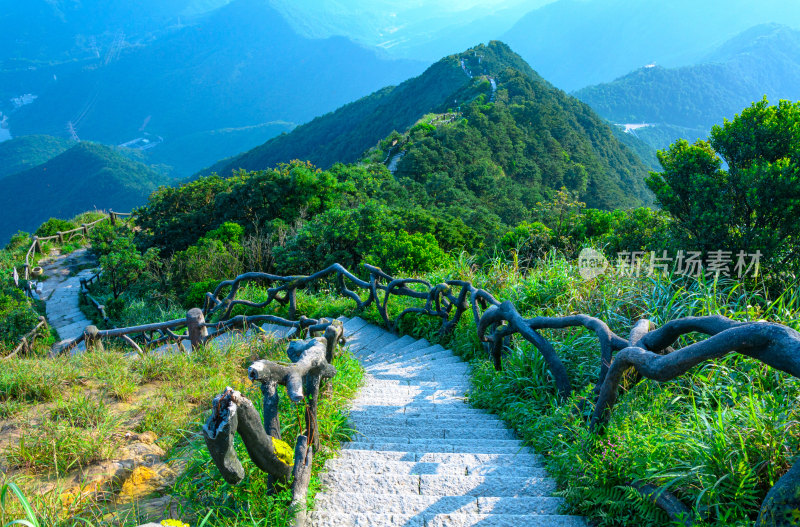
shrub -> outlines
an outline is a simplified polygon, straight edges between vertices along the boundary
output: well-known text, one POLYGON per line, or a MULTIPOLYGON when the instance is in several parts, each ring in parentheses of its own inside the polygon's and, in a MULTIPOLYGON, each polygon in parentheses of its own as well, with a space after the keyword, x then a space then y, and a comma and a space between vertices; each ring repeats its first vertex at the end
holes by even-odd
POLYGON ((56 218, 51 218, 38 227, 34 234, 39 237, 46 237, 56 235, 60 230, 61 232, 71 230, 77 227, 76 224, 69 221, 56 218))
POLYGON ((21 290, 15 289, 9 289, 0 293, 0 341, 8 346, 15 346, 20 338, 31 330, 38 322, 38 314, 30 307, 21 290))

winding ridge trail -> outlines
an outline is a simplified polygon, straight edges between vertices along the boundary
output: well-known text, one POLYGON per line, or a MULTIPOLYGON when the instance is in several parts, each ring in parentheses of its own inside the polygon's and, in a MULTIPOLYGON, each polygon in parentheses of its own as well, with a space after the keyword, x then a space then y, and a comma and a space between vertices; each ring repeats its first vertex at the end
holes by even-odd
POLYGON ((44 274, 48 277, 42 284, 42 298, 46 303, 46 313, 49 324, 56 329, 62 342, 73 339, 81 335, 86 327, 92 323, 85 316, 79 307, 80 279, 87 278, 94 273, 91 269, 79 269, 88 265, 97 264, 87 249, 83 248, 65 255, 57 255, 42 262, 44 274))
POLYGON ((460 527, 472 526, 493 527, 529 526, 586 527, 584 518, 557 514, 563 500, 551 496, 556 483, 547 476, 539 457, 522 444, 498 417, 467 405, 464 395, 469 389, 469 366, 447 349, 409 336, 398 337, 357 318, 342 318, 349 348, 361 361, 367 372, 367 381, 354 402, 351 411, 351 423, 356 431, 356 440, 344 445, 339 457, 328 461, 322 478, 323 490, 316 497, 316 509, 311 515, 311 525, 318 527, 347 527, 351 526, 460 527))

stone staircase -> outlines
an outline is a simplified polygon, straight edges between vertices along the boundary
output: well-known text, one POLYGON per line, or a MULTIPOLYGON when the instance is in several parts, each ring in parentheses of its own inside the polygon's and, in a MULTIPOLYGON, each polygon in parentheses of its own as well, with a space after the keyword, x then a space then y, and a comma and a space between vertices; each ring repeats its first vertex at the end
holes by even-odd
POLYGON ((469 366, 443 347, 407 336, 398 337, 358 318, 342 319, 350 348, 367 370, 367 382, 354 401, 351 411, 351 423, 356 433, 354 440, 344 445, 339 457, 329 460, 321 477, 323 489, 316 497, 310 524, 316 527, 383 526, 426 527, 496 527, 527 526, 582 527, 587 525, 583 518, 558 514, 562 499, 551 496, 556 483, 547 476, 539 457, 522 444, 501 420, 487 412, 469 407, 463 395, 469 390, 469 366))

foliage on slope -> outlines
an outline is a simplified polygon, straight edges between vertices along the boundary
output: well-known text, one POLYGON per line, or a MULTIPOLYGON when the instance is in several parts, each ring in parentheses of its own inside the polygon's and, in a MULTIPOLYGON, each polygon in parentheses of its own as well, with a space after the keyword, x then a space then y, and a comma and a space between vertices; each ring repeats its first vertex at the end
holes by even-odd
POLYGON ((564 186, 593 207, 607 209, 636 206, 648 201, 648 193, 642 182, 647 170, 635 154, 617 140, 610 128, 585 105, 538 79, 509 68, 496 77, 497 90, 491 103, 491 86, 485 78, 476 80, 475 87, 486 91, 461 108, 462 119, 451 125, 416 129, 392 155, 404 154, 397 166, 396 176, 403 184, 406 179, 426 189, 439 206, 454 205, 484 208, 507 224, 530 218, 530 208, 564 186))
MULTIPOLYGON (((203 173, 215 171, 224 176, 239 168, 258 170, 295 159, 304 159, 325 169, 336 162, 355 162, 368 149, 395 131, 406 131, 427 113, 470 108, 477 121, 468 123, 470 132, 480 134, 473 141, 458 145, 459 155, 447 163, 456 162, 455 171, 471 171, 477 165, 488 162, 505 171, 525 188, 533 203, 547 194, 542 188, 557 189, 563 185, 582 192, 580 175, 577 182, 563 177, 568 170, 587 171, 589 192, 584 197, 593 207, 635 206, 648 200, 642 183, 646 170, 637 157, 618 141, 603 122, 587 107, 547 83, 504 43, 493 41, 441 59, 421 75, 395 87, 388 87, 299 127, 233 159, 221 161, 203 173), (497 78, 499 105, 488 111, 476 98, 483 94, 488 102, 489 78, 497 78), (490 120, 503 122, 493 127, 481 122, 476 114, 493 112, 490 120), (550 181, 542 181, 542 173, 552 174, 550 181), (491 159, 490 148, 501 151, 491 159), (564 161, 562 151, 575 159, 564 161)), ((442 159, 430 159, 428 165, 410 168, 408 160, 401 163, 399 177, 418 171, 418 179, 432 170, 441 171, 442 159)))
POLYGON ((668 135, 660 138, 647 129, 642 129, 642 138, 659 148, 665 147, 680 136, 690 140, 704 136, 712 125, 765 95, 772 99, 800 99, 800 31, 778 25, 766 25, 752 28, 722 45, 717 51, 701 63, 677 68, 652 67, 640 68, 609 83, 591 86, 578 91, 574 94, 604 117, 618 123, 653 123, 668 135))
POLYGON ((3 178, 4 191, 0 198, 0 209, 4 210, 0 223, 0 239, 8 239, 12 233, 18 230, 33 230, 48 217, 71 217, 85 210, 97 208, 127 211, 145 202, 150 193, 158 186, 165 183, 167 179, 140 163, 131 161, 111 148, 97 144, 82 142, 44 163, 33 168, 3 178))
POLYGON ((0 179, 34 167, 46 162, 67 150, 74 144, 70 140, 49 136, 23 136, 0 143, 0 179))

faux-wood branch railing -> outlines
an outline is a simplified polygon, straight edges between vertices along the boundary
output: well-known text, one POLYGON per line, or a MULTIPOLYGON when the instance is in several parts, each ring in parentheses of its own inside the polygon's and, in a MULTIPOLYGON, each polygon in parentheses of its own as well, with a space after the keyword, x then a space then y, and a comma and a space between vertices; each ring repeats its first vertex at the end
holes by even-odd
MULTIPOLYGON (((492 294, 465 281, 451 280, 435 285, 421 279, 394 279, 375 266, 363 265, 368 278, 362 280, 337 263, 309 276, 283 276, 253 272, 220 283, 214 291, 207 294, 204 309, 192 309, 186 319, 146 326, 93 332, 89 339, 120 336, 157 329, 163 334, 150 343, 182 338, 173 332, 176 327, 188 326, 192 346, 201 344, 235 327, 246 327, 250 323, 268 322, 298 329, 317 328, 321 322, 303 317, 297 321, 266 315, 229 317, 237 306, 260 310, 275 302, 288 307, 289 319, 295 318, 297 313, 297 290, 331 279, 341 295, 354 301, 358 309, 364 309, 374 304, 386 326, 395 332, 403 317, 414 312, 441 319, 440 334, 445 335, 453 331, 466 312, 471 312, 479 340, 483 343, 496 369, 502 369, 502 359, 508 338, 516 334, 532 344, 545 360, 559 396, 565 398, 572 393, 572 381, 553 345, 540 332, 579 326, 593 332, 599 341, 595 410, 587 425, 600 433, 614 405, 623 373, 633 369, 639 379, 646 378, 664 382, 681 375, 697 364, 736 352, 749 356, 796 377, 800 377, 800 333, 784 325, 765 322, 738 322, 720 316, 688 317, 672 321, 658 329, 648 320, 638 320, 626 339, 613 332, 605 322, 589 315, 579 314, 557 317, 523 317, 511 301, 500 302, 492 294), (262 303, 236 298, 242 287, 251 282, 267 285, 267 298, 262 303), (423 305, 405 309, 392 319, 387 314, 391 296, 401 296, 419 300, 423 305), (703 333, 709 338, 679 349, 672 348, 676 340, 689 333, 703 333), (205 323, 205 316, 219 316, 222 321, 215 324, 205 323), (362 298, 354 289, 367 290, 366 298, 362 298)), ((781 525, 781 511, 800 510, 800 462, 796 462, 792 469, 775 484, 765 500, 760 513, 758 525, 781 525)))
POLYGON ((48 325, 45 317, 40 315, 38 322, 34 328, 22 337, 20 338, 19 343, 12 351, 12 352, 1 358, 4 360, 10 359, 16 356, 21 352, 29 353, 36 338, 48 330, 48 325))
POLYGON ((54 235, 44 237, 32 236, 32 242, 30 247, 26 253, 25 260, 24 276, 26 281, 30 279, 30 268, 31 258, 37 249, 42 252, 41 242, 56 240, 60 243, 70 242, 77 235, 86 238, 90 229, 99 223, 106 220, 110 221, 112 225, 116 225, 117 218, 131 216, 133 213, 122 213, 113 211, 109 211, 108 215, 89 223, 85 223, 74 229, 66 231, 59 231, 54 235))
POLYGON ((292 484, 292 508, 295 527, 304 526, 306 517, 306 500, 314 451, 319 449, 317 414, 321 380, 333 378, 337 371, 331 364, 335 347, 344 336, 341 321, 325 323, 324 336, 302 341, 293 341, 288 345, 287 354, 292 363, 288 365, 266 360, 258 360, 249 367, 248 376, 252 381, 261 383, 263 398, 263 426, 254 404, 238 392, 229 387, 213 400, 211 415, 201 430, 212 459, 227 482, 236 486, 244 479, 245 471, 234 450, 234 436, 238 433, 244 443, 249 456, 256 467, 270 475, 270 482, 280 481, 292 484), (278 385, 284 386, 292 403, 306 402, 305 433, 298 436, 295 445, 293 466, 276 454, 275 440, 281 441, 278 385))

